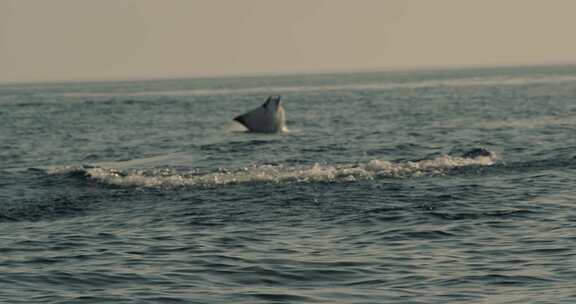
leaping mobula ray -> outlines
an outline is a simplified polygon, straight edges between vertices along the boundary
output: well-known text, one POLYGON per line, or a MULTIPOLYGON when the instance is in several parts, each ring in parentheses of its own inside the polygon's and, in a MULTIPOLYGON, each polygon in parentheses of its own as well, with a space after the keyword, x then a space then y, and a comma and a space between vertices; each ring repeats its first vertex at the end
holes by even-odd
POLYGON ((286 132, 287 130, 285 123, 285 111, 281 101, 281 96, 270 96, 263 105, 244 114, 235 117, 234 120, 238 122, 247 128, 249 132, 268 133, 286 132))

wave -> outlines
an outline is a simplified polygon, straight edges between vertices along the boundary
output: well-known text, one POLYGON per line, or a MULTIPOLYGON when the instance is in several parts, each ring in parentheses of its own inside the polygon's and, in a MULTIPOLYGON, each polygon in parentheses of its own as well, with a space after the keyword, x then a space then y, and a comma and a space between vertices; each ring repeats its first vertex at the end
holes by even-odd
POLYGON ((377 91, 399 89, 410 89, 444 87, 485 86, 512 86, 555 83, 576 82, 576 76, 555 75, 555 76, 513 77, 498 76, 490 77, 475 77, 455 79, 437 80, 428 80, 405 82, 369 83, 363 83, 336 85, 286 86, 272 86, 226 89, 222 88, 185 90, 159 91, 119 92, 71 92, 59 93, 59 95, 67 97, 92 97, 96 98, 101 97, 144 97, 167 96, 175 97, 192 96, 235 95, 266 94, 276 94, 306 92, 313 92, 336 91, 344 90, 351 91, 377 91))
POLYGON ((364 163, 350 164, 323 164, 317 163, 313 165, 254 165, 242 168, 232 169, 220 168, 211 172, 202 172, 197 169, 179 170, 167 167, 144 170, 140 169, 128 169, 110 168, 95 166, 66 166, 47 168, 45 172, 51 175, 66 175, 80 177, 99 184, 118 187, 157 188, 162 189, 188 187, 212 187, 236 184, 268 183, 272 184, 287 183, 344 182, 367 181, 384 178, 411 178, 416 177, 445 175, 456 169, 467 167, 489 166, 495 164, 496 160, 495 154, 491 152, 483 153, 484 149, 478 149, 461 156, 455 156, 443 155, 436 158, 416 161, 393 162, 375 159, 364 163))

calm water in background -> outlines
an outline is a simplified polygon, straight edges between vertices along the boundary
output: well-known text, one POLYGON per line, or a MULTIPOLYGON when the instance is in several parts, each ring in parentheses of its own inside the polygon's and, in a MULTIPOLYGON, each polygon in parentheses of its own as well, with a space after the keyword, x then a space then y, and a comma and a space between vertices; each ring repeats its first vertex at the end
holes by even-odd
POLYGON ((540 67, 330 75, 0 86, 0 303, 575 303, 576 295, 576 67, 540 67), (282 94, 290 133, 265 135, 244 133, 230 118, 259 105, 271 94, 282 94), (482 147, 494 153, 489 156, 464 155, 468 150, 482 147))

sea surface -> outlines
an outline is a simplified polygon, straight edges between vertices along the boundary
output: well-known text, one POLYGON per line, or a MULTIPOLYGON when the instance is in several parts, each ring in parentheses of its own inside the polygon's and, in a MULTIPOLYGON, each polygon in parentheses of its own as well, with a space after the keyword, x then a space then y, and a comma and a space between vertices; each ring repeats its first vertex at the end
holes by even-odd
POLYGON ((0 85, 0 303, 559 303, 576 303, 576 67, 572 66, 399 71, 325 75, 300 75, 147 81, 0 85), (231 119, 262 104, 269 95, 282 95, 289 132, 281 134, 250 134, 231 119))

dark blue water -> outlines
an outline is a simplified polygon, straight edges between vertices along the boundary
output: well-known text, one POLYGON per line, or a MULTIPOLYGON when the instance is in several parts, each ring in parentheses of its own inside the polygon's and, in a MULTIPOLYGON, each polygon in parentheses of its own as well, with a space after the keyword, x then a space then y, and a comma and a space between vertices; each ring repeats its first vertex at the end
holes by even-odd
POLYGON ((541 67, 297 76, 96 83, 0 85, 0 303, 575 303, 576 291, 576 67, 541 67), (245 133, 230 119, 260 104, 271 94, 283 95, 289 133, 262 135, 245 133))

